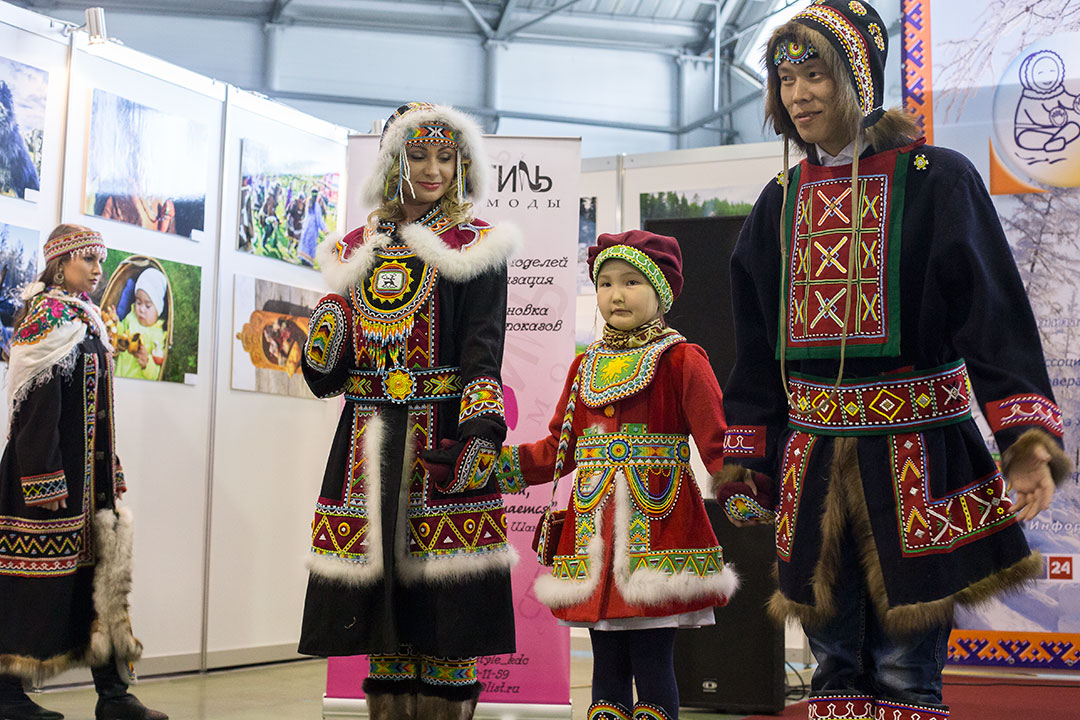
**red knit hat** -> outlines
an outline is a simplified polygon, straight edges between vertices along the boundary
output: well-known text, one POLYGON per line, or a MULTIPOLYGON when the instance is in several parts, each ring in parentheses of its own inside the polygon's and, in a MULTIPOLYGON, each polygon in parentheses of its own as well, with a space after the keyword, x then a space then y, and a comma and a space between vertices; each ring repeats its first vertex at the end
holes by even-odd
POLYGON ((615 258, 628 262, 643 273, 659 295, 663 312, 669 311, 673 302, 679 295, 683 285, 681 253, 677 239, 641 230, 633 230, 618 234, 602 234, 598 236, 597 244, 588 250, 588 263, 591 276, 595 285, 600 268, 604 261, 615 258))

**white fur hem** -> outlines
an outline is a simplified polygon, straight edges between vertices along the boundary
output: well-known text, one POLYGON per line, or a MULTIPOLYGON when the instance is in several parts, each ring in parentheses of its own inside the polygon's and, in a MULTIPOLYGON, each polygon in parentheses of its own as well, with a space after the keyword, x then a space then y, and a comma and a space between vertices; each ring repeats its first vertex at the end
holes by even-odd
POLYGON ((91 666, 102 665, 111 659, 132 662, 141 657, 142 645, 132 634, 129 609, 129 598, 132 582, 133 536, 133 517, 129 509, 118 506, 117 510, 104 509, 97 512, 94 519, 94 538, 97 556, 93 584, 93 603, 96 616, 92 624, 88 660, 91 666))
MULTIPOLYGON (((609 500, 604 500, 593 512, 595 520, 595 532, 588 545, 586 552, 589 559, 589 577, 584 581, 558 579, 550 573, 539 576, 534 583, 534 592, 538 600, 547 607, 557 610, 586 602, 592 595, 598 586, 604 549, 602 533, 603 510, 609 500)), ((563 532, 574 532, 573 528, 564 527, 563 532)))
POLYGON ((463 554, 446 557, 434 557, 423 559, 410 556, 399 563, 399 577, 405 584, 450 584, 463 579, 469 579, 504 570, 509 571, 520 559, 514 546, 506 544, 503 548, 487 552, 463 554))
POLYGON ((470 280, 490 271, 504 267, 509 258, 522 246, 522 235, 516 227, 508 224, 501 224, 491 229, 478 241, 457 251, 443 243, 441 238, 425 226, 413 223, 401 226, 398 231, 399 236, 424 262, 437 268, 440 274, 453 281, 462 282, 470 280))
MULTIPOLYGON (((381 494, 382 490, 381 465, 384 431, 382 418, 376 414, 367 419, 364 430, 363 449, 365 461, 365 508, 368 522, 366 536, 367 562, 358 562, 335 556, 311 552, 305 565, 312 575, 328 580, 355 586, 372 583, 383 576, 384 566, 381 519, 381 494)), ((344 482, 350 482, 347 476, 344 482)))

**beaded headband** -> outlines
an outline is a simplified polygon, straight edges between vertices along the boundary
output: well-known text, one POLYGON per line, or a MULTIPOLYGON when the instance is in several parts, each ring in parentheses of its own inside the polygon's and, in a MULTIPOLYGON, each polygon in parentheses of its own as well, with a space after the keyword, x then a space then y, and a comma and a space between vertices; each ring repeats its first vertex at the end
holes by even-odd
POLYGON ((72 233, 68 233, 49 240, 44 245, 44 255, 47 262, 67 254, 77 257, 88 255, 96 255, 100 261, 107 257, 107 249, 99 232, 88 230, 81 230, 72 233))
POLYGON ((816 50, 812 45, 804 44, 793 38, 778 42, 774 53, 773 61, 775 66, 779 66, 782 62, 787 61, 794 64, 799 64, 819 55, 816 50))
POLYGON ((406 147, 414 145, 436 145, 452 147, 457 147, 458 143, 456 131, 448 125, 441 123, 427 123, 418 125, 405 138, 406 147))
POLYGON ((625 245, 612 245, 599 253, 596 257, 593 267, 593 280, 595 285, 603 262, 609 259, 618 259, 626 261, 642 272, 659 295, 663 312, 668 312, 673 304, 674 296, 669 283, 657 264, 647 254, 636 248, 625 245))

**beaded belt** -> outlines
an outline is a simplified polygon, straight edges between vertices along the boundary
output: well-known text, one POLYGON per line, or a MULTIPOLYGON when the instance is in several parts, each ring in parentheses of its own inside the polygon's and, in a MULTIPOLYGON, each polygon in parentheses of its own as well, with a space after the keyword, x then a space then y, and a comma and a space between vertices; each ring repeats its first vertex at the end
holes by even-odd
POLYGON ((574 499, 575 508, 579 513, 591 512, 606 495, 616 472, 623 469, 628 481, 630 492, 638 507, 651 516, 663 516, 669 512, 678 496, 681 475, 684 470, 688 471, 691 453, 687 436, 682 434, 666 434, 646 433, 644 424, 624 424, 620 432, 597 434, 588 432, 576 440, 575 459, 578 470, 574 499), (657 480, 666 475, 666 483, 651 491, 649 480, 650 474, 657 480))
POLYGON ((368 404, 392 403, 397 404, 413 404, 443 401, 460 400, 462 391, 460 368, 455 366, 413 369, 396 367, 381 371, 350 371, 345 390, 345 400, 368 404))
MULTIPOLYGON (((925 371, 881 376, 876 378, 844 380, 825 408, 805 415, 789 409, 789 427, 814 434, 827 435, 867 435, 915 432, 963 421, 971 417, 968 377, 964 360, 958 361, 925 371)), ((797 406, 805 410, 814 407, 830 396, 834 384, 832 380, 791 373, 790 388, 797 406)))

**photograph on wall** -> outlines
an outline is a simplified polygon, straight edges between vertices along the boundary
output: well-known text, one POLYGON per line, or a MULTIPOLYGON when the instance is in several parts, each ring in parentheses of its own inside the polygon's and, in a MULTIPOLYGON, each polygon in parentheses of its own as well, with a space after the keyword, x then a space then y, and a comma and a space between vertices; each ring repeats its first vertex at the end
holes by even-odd
POLYGON ((235 277, 234 296, 232 389, 314 399, 304 380, 300 367, 308 332, 310 315, 322 296, 321 292, 238 275, 235 277))
POLYGON ((588 263, 588 249, 596 244, 597 238, 596 208, 597 200, 595 196, 579 198, 579 225, 577 251, 577 292, 575 334, 575 345, 577 353, 583 352, 597 337, 597 324, 599 316, 596 310, 595 287, 589 274, 588 263))
POLYGON ((245 138, 241 147, 241 175, 237 248, 242 251, 309 267, 317 267, 315 248, 326 235, 336 229, 339 198, 339 184, 344 157, 328 153, 321 157, 308 152, 298 153, 286 145, 268 146, 245 138))
POLYGON ((743 216, 748 215, 762 188, 756 184, 709 189, 699 189, 644 193, 639 196, 641 222, 651 219, 664 219, 733 216, 743 216))
POLYGON ((192 238, 204 229, 209 162, 207 128, 185 117, 165 113, 96 88, 93 93, 88 144, 83 213, 138 226, 150 230, 192 238))
POLYGON ((22 289, 35 280, 39 270, 39 235, 38 231, 7 224, 0 223, 0 360, 7 362, 9 353, 15 315, 23 306, 24 302, 21 297, 22 289))
POLYGON ((0 195, 35 201, 40 183, 48 76, 46 71, 0 56, 0 195))
POLYGON ((201 267, 110 249, 106 260, 102 263, 103 279, 90 297, 100 307, 111 342, 116 350, 115 377, 183 383, 198 372, 198 353, 201 283, 201 267))

